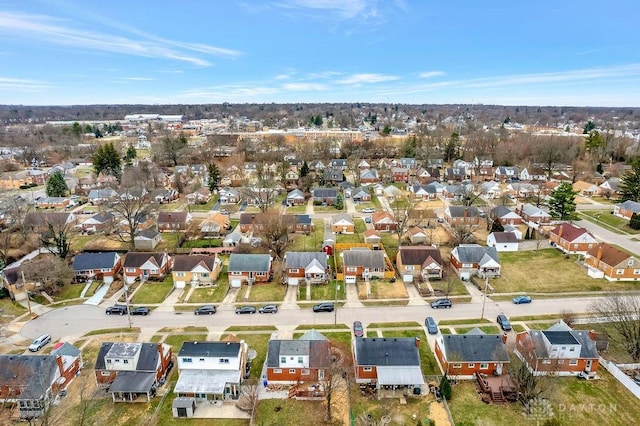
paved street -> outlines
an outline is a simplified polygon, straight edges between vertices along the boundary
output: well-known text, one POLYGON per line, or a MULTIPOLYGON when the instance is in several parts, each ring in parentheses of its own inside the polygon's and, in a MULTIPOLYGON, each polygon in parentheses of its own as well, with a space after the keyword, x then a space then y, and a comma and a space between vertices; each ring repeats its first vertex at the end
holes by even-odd
POLYGON ((615 233, 603 228, 597 224, 586 220, 573 221, 578 226, 585 228, 595 236, 599 240, 606 242, 610 244, 617 245, 637 255, 640 255, 640 242, 631 240, 639 235, 619 234, 615 233))

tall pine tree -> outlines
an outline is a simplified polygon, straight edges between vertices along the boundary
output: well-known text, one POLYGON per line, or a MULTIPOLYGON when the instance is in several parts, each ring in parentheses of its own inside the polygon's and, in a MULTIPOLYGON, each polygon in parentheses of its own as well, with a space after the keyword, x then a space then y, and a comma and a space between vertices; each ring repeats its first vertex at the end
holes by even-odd
POLYGON ((561 220, 571 220, 576 209, 575 199, 577 192, 573 190, 572 185, 567 182, 562 182, 552 193, 549 202, 549 213, 553 218, 561 220))
POLYGON ((620 180, 619 188, 620 192, 620 198, 622 202, 629 200, 637 202, 640 202, 640 158, 636 158, 632 164, 632 168, 624 174, 620 180))
POLYGON ((67 184, 65 181, 63 176, 60 171, 56 171, 51 175, 47 181, 46 186, 45 192, 48 197, 62 197, 67 195, 69 191, 67 184))

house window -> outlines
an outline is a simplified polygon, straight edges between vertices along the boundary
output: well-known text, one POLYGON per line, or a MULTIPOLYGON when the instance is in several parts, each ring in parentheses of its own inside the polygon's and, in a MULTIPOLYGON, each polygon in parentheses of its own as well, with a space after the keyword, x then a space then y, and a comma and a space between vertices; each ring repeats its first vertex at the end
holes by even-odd
POLYGON ((634 269, 634 270, 633 274, 636 275, 640 275, 640 269, 634 269))
POLYGON ((102 268, 100 271, 103 273, 107 273, 111 271, 111 269, 107 268, 102 268))
POLYGON ((310 374, 310 370, 308 369, 302 369, 301 372, 302 375, 308 375, 310 374))
POLYGON ((115 359, 115 362, 118 363, 120 362, 120 359, 115 359))
POLYGON ((468 363, 467 366, 469 368, 475 368, 475 363, 468 363))
POLYGON ((205 358, 200 358, 199 360, 200 362, 204 362, 205 360, 205 358))
POLYGON ((484 370, 488 369, 488 363, 481 363, 479 368, 484 370))
POLYGON ((298 357, 298 363, 301 364, 303 363, 303 357, 298 357))
POLYGON ((232 271, 231 274, 233 276, 238 276, 242 275, 242 272, 238 271, 232 271))
POLYGON ((185 363, 192 363, 192 358, 184 358, 181 360, 185 363))
POLYGON ((549 359, 544 359, 542 362, 542 364, 551 364, 551 360, 549 359))
POLYGON ((123 360, 124 365, 125 364, 128 364, 129 362, 129 360, 125 360, 127 359, 123 360))
POLYGON ((108 359, 106 360, 107 364, 111 364, 112 360, 111 362, 111 359, 108 359))
POLYGON ((108 371, 101 371, 101 375, 104 376, 109 376, 111 373, 108 371))
POLYGON ((135 268, 126 268, 126 272, 130 273, 134 273, 136 272, 135 268))
POLYGON ((296 370, 294 369, 289 369, 289 374, 295 374, 296 372, 296 370))
POLYGON ((558 364, 563 365, 565 360, 563 359, 559 359, 558 362, 558 364))
POLYGON ((363 371, 366 372, 370 372, 372 371, 372 367, 363 367, 363 371))
POLYGON ((576 366, 578 364, 578 360, 576 359, 572 359, 569 361, 569 365, 572 366, 576 366))
POLYGON ((177 272, 177 276, 180 277, 185 277, 186 273, 185 275, 185 272, 177 272))
POLYGON ((282 373, 282 369, 273 369, 273 373, 276 374, 280 374, 282 373))
POLYGON ((295 269, 293 268, 289 270, 289 273, 298 273, 299 271, 299 269, 295 269))
POLYGON ((220 358, 219 361, 219 363, 224 364, 229 364, 229 359, 227 358, 220 358))
POLYGON ((464 268, 472 268, 473 266, 473 264, 469 263, 463 263, 462 266, 464 268))
POLYGON ((205 273, 201 273, 201 277, 206 278, 208 278, 210 274, 206 272, 205 273))
POLYGON ((575 350, 575 347, 571 347, 570 350, 572 352, 576 351, 575 350))
POLYGON ((286 357, 282 357, 281 356, 280 361, 281 364, 286 363, 286 357))
POLYGON ((629 267, 633 266, 634 262, 634 260, 633 259, 629 259, 627 263, 627 264, 629 267))
POLYGON ((357 272, 357 267, 348 267, 346 268, 347 272, 357 272))
POLYGON ((149 273, 154 274, 158 274, 158 270, 157 269, 153 269, 149 271, 151 272, 149 273))
POLYGON ((455 369, 459 369, 462 368, 462 364, 454 364, 451 366, 455 369))
POLYGON ((617 269, 616 272, 617 275, 623 275, 624 271, 624 269, 617 269))

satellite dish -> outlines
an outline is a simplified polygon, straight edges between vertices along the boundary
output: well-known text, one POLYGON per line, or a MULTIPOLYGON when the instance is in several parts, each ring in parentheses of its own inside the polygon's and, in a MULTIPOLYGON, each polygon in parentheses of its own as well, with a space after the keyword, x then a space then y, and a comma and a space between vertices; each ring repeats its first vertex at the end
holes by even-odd
POLYGON ((249 349, 247 353, 247 357, 250 361, 254 360, 257 356, 257 351, 253 349, 249 349))

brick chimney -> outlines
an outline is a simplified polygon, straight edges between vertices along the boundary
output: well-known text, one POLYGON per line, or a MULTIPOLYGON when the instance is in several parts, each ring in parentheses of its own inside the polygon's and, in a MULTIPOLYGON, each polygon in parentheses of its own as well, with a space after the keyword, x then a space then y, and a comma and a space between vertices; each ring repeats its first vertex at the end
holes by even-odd
POLYGON ((591 340, 595 342, 597 339, 597 333, 593 330, 589 330, 589 337, 591 340))
POLYGON ((60 375, 63 376, 64 376, 64 366, 62 358, 60 355, 57 355, 56 358, 56 363, 59 369, 60 375))
POLYGON ((468 210, 466 206, 464 209, 463 217, 466 219, 468 214, 468 210))
POLYGON ((600 261, 602 256, 603 252, 602 244, 601 243, 598 247, 597 255, 596 258, 598 262, 600 261))
POLYGON ((558 237, 561 238, 563 233, 564 225, 565 224, 560 224, 559 226, 558 237))
POLYGON ((506 344, 507 340, 507 333, 505 332, 503 332, 502 336, 502 340, 503 344, 506 344))
POLYGON ((415 337, 415 343, 416 347, 419 347, 421 340, 419 337, 415 337))

